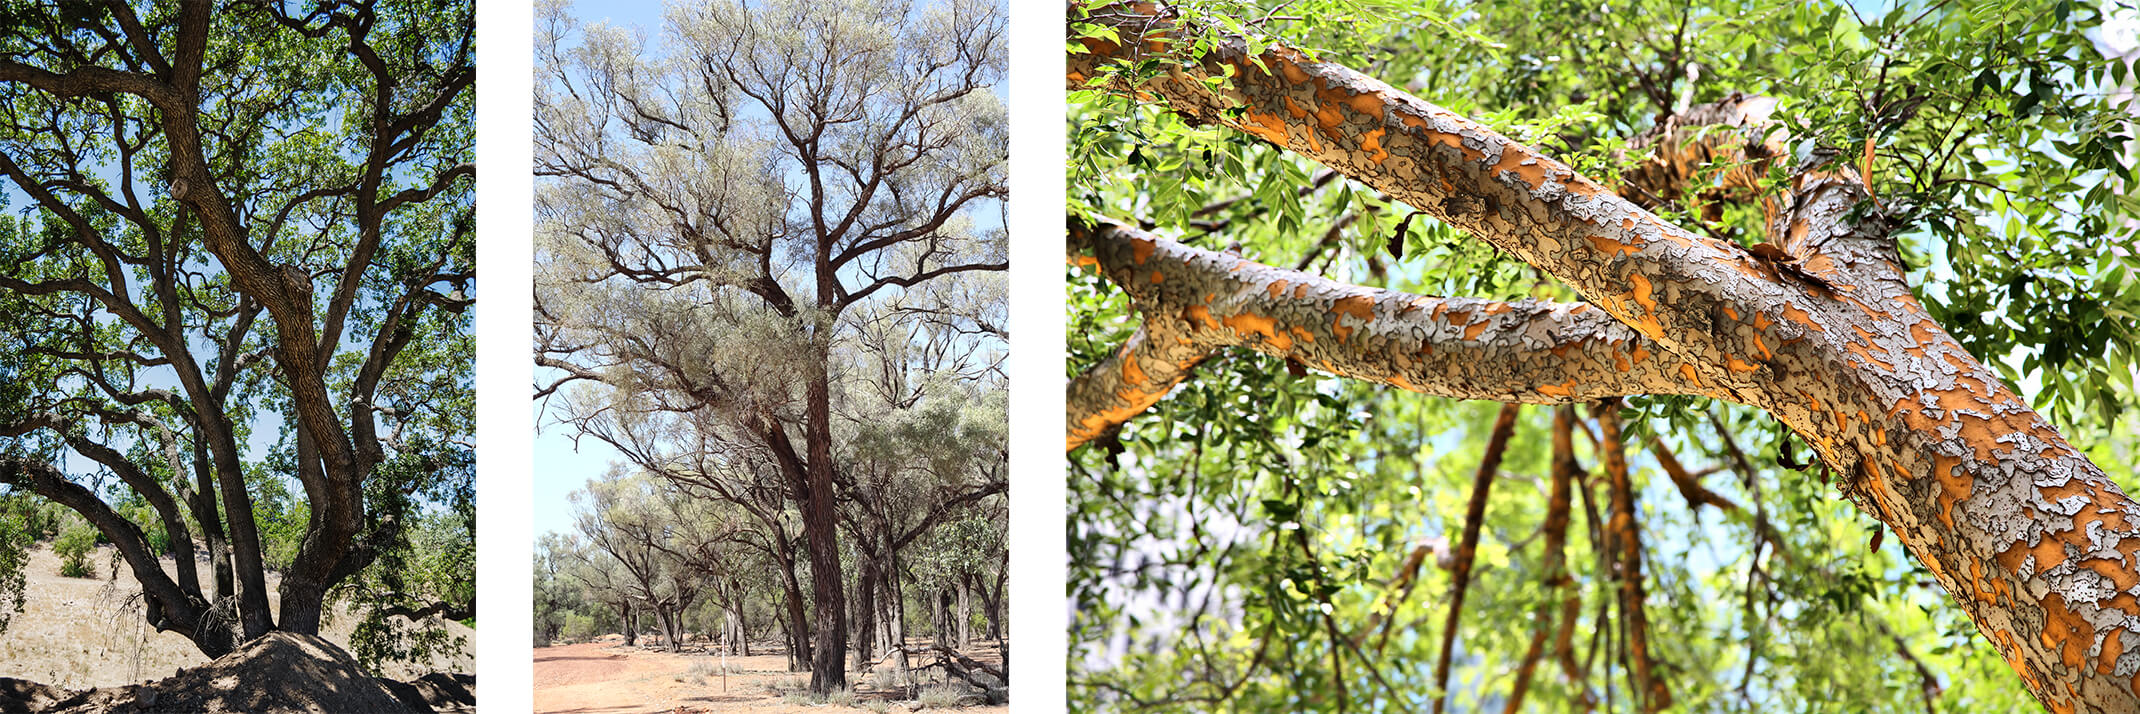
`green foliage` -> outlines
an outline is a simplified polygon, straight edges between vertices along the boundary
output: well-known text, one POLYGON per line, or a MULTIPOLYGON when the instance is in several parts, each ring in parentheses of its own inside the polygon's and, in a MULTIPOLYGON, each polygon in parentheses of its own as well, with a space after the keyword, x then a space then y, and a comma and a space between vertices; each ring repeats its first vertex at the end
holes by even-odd
POLYGON ((405 539, 387 550, 373 566, 338 589, 337 595, 358 607, 359 620, 350 637, 350 652, 367 672, 379 673, 390 663, 422 665, 436 659, 461 657, 469 652, 468 639, 443 627, 449 616, 473 628, 475 604, 475 562, 473 506, 465 503, 463 508, 428 511, 418 515, 405 532, 405 539), (413 620, 399 611, 418 611, 442 605, 443 610, 413 620))
POLYGON ((593 615, 574 612, 565 615, 560 633, 563 640, 569 642, 586 642, 604 633, 604 629, 599 620, 593 615))
MULTIPOLYGON (((2131 116, 2132 66, 2109 60, 2096 42, 2109 12, 2140 20, 2130 3, 1899 2, 1878 5, 1765 0, 1304 3, 1188 0, 1185 12, 1261 43, 1279 40, 1368 73, 1527 142, 1603 181, 1633 160, 1623 149, 1668 112, 1741 94, 1773 96, 1796 155, 1862 167, 1872 138, 1871 188, 1896 231, 1920 299, 1975 354, 1991 363, 2113 477, 2126 482, 2140 446, 2133 364, 2140 339, 2140 258, 2130 248, 2140 216, 2133 194, 2131 116)), ((1407 598, 1390 585, 1415 546, 1455 541, 1493 406, 1440 401, 1322 376, 1293 377, 1271 359, 1235 351, 1204 362, 1189 381, 1119 433, 1070 454, 1070 692, 1073 708, 1324 710, 1339 707, 1427 710, 1451 579, 1431 558, 1407 598)), ((1784 439, 1771 417, 1701 399, 1635 397, 1625 411, 1647 557, 1651 638, 1679 708, 1691 711, 1922 709, 1921 679, 1906 651, 1938 678, 1941 711, 2035 707, 2006 663, 1890 536, 1884 551, 1866 548, 1878 524, 1843 502, 1818 477, 1773 466, 1784 439), (1755 469, 1718 471, 1703 482, 1747 509, 1693 512, 1641 444, 1654 434, 1691 468, 1731 465, 1727 434, 1755 469), (1756 509, 1785 534, 1788 561, 1750 526, 1756 509)), ((1578 294, 1474 239, 1342 177, 1313 189, 1323 167, 1221 127, 1191 124, 1156 107, 1099 91, 1071 93, 1067 213, 1138 222, 1210 250, 1238 242, 1243 257, 1361 284, 1433 295, 1579 300, 1578 294)), ((1540 606, 1561 603, 1541 582, 1549 409, 1525 408, 1490 502, 1454 658, 1452 710, 1496 710, 1504 700, 1540 606)), ((1602 487, 1577 497, 1566 549, 1583 616, 1571 632, 1577 658, 1595 664, 1587 685, 1626 701, 1626 670, 1610 659, 1618 620, 1586 508, 1604 508, 1602 487)), ((1089 271, 1070 271, 1067 342, 1071 375, 1105 359, 1138 324, 1121 290, 1089 271)), ((1686 227, 1746 242, 1764 233, 1757 207, 1704 218, 1682 195, 1659 213, 1686 227)), ((1578 694, 1548 651, 1531 683, 1529 709, 1574 710, 1578 694)), ((1132 81, 1167 71, 1157 58, 1113 70, 1132 81)), ((1579 462, 1595 467, 1599 455, 1578 435, 1579 462)))
MULTIPOLYGON (((0 200, 27 203, 0 216, 0 271, 11 288, 0 292, 0 422, 20 427, 0 446, 10 455, 45 459, 141 530, 141 546, 156 554, 184 552, 216 530, 236 537, 247 519, 258 527, 266 569, 291 572, 310 528, 326 525, 307 500, 361 484, 366 516, 351 546, 307 562, 409 548, 403 529, 426 511, 473 507, 452 494, 472 490, 474 214, 473 2, 416 0, 368 4, 217 3, 211 10, 198 90, 180 107, 104 87, 52 91, 18 79, 0 83, 0 152, 11 160, 0 200), (301 466, 295 443, 299 394, 338 424, 318 435, 357 450, 359 465, 328 475, 324 452, 301 466), (299 333, 318 339, 325 358, 316 375, 296 375, 280 340, 299 333), (240 285, 227 260, 260 259, 288 291, 240 285), (197 150, 210 185, 183 191, 190 150, 197 150), (211 226, 218 208, 236 222, 228 234, 211 226), (325 391, 299 389, 301 376, 325 381, 325 391), (238 480, 251 503, 227 498, 238 480)), ((69 3, 17 6, 1 12, 0 57, 41 74, 86 71, 182 77, 178 3, 69 3)), ((426 569, 405 591, 451 590, 472 577, 472 558, 452 569, 426 569)), ((404 565, 382 556, 354 579, 390 580, 378 570, 404 565)), ((361 586, 349 592, 362 609, 390 606, 361 586)), ((336 550, 339 538, 312 538, 336 550)))
POLYGON ((92 576, 88 556, 95 548, 99 534, 95 528, 85 523, 78 523, 65 529, 54 541, 53 551, 61 560, 60 574, 66 577, 84 578, 92 576))
POLYGON ((26 571, 29 555, 28 550, 35 540, 33 531, 22 513, 0 509, 0 634, 4 634, 13 617, 22 612, 25 602, 26 571))
POLYGON ((20 532, 32 542, 57 535, 67 512, 65 508, 33 495, 17 493, 0 497, 0 518, 11 519, 20 526, 20 532))

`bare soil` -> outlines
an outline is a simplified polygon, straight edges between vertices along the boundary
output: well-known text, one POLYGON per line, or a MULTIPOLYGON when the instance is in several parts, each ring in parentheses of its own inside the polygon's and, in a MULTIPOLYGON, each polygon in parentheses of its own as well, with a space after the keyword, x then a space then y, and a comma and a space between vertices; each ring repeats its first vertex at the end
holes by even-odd
MULTIPOLYGON (((810 674, 788 671, 785 652, 774 646, 754 647, 752 657, 727 657, 724 678, 722 657, 699 652, 671 653, 644 647, 625 647, 619 637, 611 636, 597 642, 534 649, 533 660, 533 709, 540 714, 725 714, 744 712, 755 714, 825 714, 842 710, 808 703, 805 697, 810 674)), ((849 672, 849 680, 854 689, 857 711, 912 712, 896 686, 882 692, 873 685, 892 682, 889 673, 849 672)), ((962 654, 996 667, 1001 665, 995 644, 982 642, 962 654)), ((975 706, 932 708, 926 710, 1005 714, 1008 706, 975 706)), ((931 661, 931 655, 915 655, 917 668, 931 661)), ((923 681, 941 680, 941 670, 931 670, 923 681)), ((913 646, 926 646, 927 640, 913 640, 913 646)))
MULTIPOLYGON (((110 546, 90 554, 94 578, 67 578, 59 575, 59 559, 45 543, 33 546, 26 573, 25 608, 0 636, 0 677, 25 679, 68 690, 136 684, 170 677, 182 670, 210 662, 186 639, 174 633, 159 633, 150 628, 142 613, 139 584, 122 562, 113 572, 110 546)), ((446 624, 454 634, 467 637, 469 653, 455 659, 439 658, 422 666, 389 666, 382 675, 395 680, 411 680, 432 672, 474 672, 475 631, 456 623, 446 624)), ((323 639, 345 649, 358 618, 335 612, 320 634, 323 639)), ((266 584, 272 594, 280 581, 271 573, 266 584)), ((170 559, 164 559, 166 572, 173 572, 170 559)))

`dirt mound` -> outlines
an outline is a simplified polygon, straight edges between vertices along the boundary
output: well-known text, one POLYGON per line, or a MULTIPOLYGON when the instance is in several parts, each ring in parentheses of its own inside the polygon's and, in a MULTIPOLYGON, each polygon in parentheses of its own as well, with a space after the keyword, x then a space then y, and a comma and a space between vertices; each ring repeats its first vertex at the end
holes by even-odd
POLYGON ((43 684, 10 678, 0 678, 0 714, 32 714, 42 711, 72 696, 72 692, 43 684))
POLYGON ((464 674, 433 673, 407 683, 380 678, 377 682, 411 710, 420 714, 443 714, 475 711, 475 676, 464 674))
POLYGON ((112 712, 192 712, 214 714, 244 712, 407 712, 411 710, 361 670, 350 655, 319 637, 277 632, 244 644, 228 655, 155 683, 88 690, 43 709, 26 710, 48 714, 104 714, 112 712))

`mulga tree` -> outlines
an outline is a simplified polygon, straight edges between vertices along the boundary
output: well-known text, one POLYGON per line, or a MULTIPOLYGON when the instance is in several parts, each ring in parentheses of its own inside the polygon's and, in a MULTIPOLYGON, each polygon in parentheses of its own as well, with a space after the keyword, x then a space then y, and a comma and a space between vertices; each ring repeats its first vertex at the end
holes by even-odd
POLYGON ((0 23, 0 180, 15 211, 0 231, 0 338, 9 385, 0 397, 0 482, 75 509, 115 545, 143 587, 148 620, 158 629, 183 634, 210 656, 273 630, 317 633, 331 590, 408 545, 409 522, 426 503, 452 503, 467 514, 472 466, 469 309, 473 301, 473 8, 466 2, 193 3, 108 1, 9 5, 0 23), (260 470, 302 487, 303 527, 272 611, 248 475, 260 470), (113 509, 112 499, 137 496, 149 505, 175 559, 162 566, 137 525, 113 509), (260 430, 283 435, 265 457, 246 447, 260 430), (114 479, 109 490, 86 486, 97 473, 114 479))
MULTIPOLYGON (((812 689, 824 693, 844 687, 847 633, 838 529, 834 405, 851 309, 958 274, 1005 270, 1007 252, 997 210, 1006 195, 1005 110, 992 89, 1004 73, 1005 8, 983 0, 963 0, 929 5, 720 0, 674 6, 667 15, 658 51, 630 29, 576 22, 563 2, 539 10, 535 132, 537 165, 537 361, 554 375, 535 387, 538 398, 578 381, 577 407, 622 412, 615 418, 685 433, 686 427, 771 465, 801 515, 810 575, 812 689)), ((677 470, 663 459, 638 465, 657 475, 677 470)))

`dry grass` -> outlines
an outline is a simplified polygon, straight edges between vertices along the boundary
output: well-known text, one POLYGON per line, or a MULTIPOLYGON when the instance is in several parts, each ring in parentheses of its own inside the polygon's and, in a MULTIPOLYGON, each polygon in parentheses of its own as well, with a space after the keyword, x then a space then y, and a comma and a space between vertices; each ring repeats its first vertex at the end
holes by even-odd
MULTIPOLYGON (((71 689, 128 684, 172 676, 178 669, 208 662, 188 640, 176 634, 153 632, 142 614, 139 586, 125 566, 112 569, 112 549, 107 546, 89 553, 90 579, 61 577, 61 562, 46 543, 34 546, 26 573, 25 609, 0 636, 0 677, 15 677, 71 689)), ((344 647, 358 618, 342 615, 327 623, 321 636, 344 647)), ((473 653, 456 660, 430 663, 440 671, 474 672, 473 653)), ((434 669, 389 668, 388 676, 406 680, 434 669)), ((473 648, 473 631, 456 624, 447 626, 468 637, 473 648)), ((278 579, 271 575, 266 584, 272 593, 278 585, 278 579)), ((175 572, 170 560, 164 560, 166 572, 175 572)))

